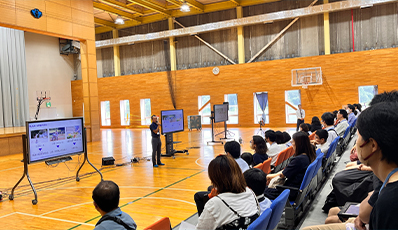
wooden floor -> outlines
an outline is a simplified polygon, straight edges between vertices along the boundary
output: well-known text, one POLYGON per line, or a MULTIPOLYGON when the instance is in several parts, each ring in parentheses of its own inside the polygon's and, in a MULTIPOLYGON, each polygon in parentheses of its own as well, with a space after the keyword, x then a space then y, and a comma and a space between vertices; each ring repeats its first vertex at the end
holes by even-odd
MULTIPOLYGON (((197 212, 193 197, 195 192, 207 188, 210 183, 207 174, 207 165, 216 155, 225 152, 221 144, 207 145, 207 141, 211 141, 211 129, 205 129, 201 131, 186 131, 174 135, 174 141, 182 141, 174 147, 178 150, 189 149, 189 155, 177 154, 175 159, 169 158, 162 158, 162 162, 167 165, 153 169, 151 161, 142 160, 138 163, 117 167, 102 167, 102 172, 105 180, 113 180, 119 185, 121 192, 120 208, 130 214, 137 224, 138 229, 142 229, 159 219, 166 216, 170 218, 173 227, 197 212)), ((91 197, 93 189, 100 180, 100 176, 96 172, 81 178, 80 182, 76 182, 74 178, 78 164, 83 158, 75 156, 72 161, 61 163, 55 167, 48 166, 43 163, 29 165, 29 172, 32 180, 38 192, 38 205, 32 205, 31 201, 34 197, 26 179, 19 186, 13 201, 8 200, 7 195, 0 204, 0 215, 1 229, 93 229, 100 216, 93 206, 91 197)), ((101 157, 112 156, 116 159, 116 163, 130 162, 133 157, 149 157, 151 153, 151 139, 149 130, 133 129, 101 129, 101 141, 88 144, 89 159, 96 167, 101 168, 101 157)), ((0 190, 6 193, 10 193, 12 188, 23 174, 22 154, 0 157, 0 190)), ((237 141, 241 136, 243 140, 242 151, 251 151, 249 142, 253 134, 257 134, 258 129, 252 128, 236 128, 230 130, 237 141)), ((86 163, 82 170, 82 174, 93 172, 93 168, 86 163)), ((287 129, 281 127, 282 132, 287 129)), ((166 150, 163 146, 162 153, 166 150)), ((162 141, 164 147, 164 137, 162 141)))

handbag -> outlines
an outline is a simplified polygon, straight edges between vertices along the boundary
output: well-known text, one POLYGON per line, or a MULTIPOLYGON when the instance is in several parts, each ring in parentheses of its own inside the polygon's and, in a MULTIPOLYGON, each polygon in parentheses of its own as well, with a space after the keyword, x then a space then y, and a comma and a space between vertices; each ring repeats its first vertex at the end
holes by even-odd
POLYGON ((273 180, 272 178, 268 186, 268 188, 272 188, 274 189, 277 187, 275 186, 283 185, 284 185, 284 184, 286 180, 286 178, 281 178, 280 176, 276 176, 278 177, 274 177, 273 180))

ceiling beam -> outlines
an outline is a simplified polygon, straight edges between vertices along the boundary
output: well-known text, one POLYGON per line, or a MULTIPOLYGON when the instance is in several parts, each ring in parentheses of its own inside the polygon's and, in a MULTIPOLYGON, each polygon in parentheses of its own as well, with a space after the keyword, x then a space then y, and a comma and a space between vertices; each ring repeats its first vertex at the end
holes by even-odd
POLYGON ((195 0, 185 0, 186 3, 190 6, 202 12, 205 10, 205 6, 204 5, 200 3, 195 0))
POLYGON ((94 9, 95 8, 101 10, 103 10, 109 13, 113 13, 114 14, 119 15, 126 18, 138 21, 139 22, 141 21, 135 17, 133 14, 125 12, 126 11, 119 10, 110 6, 101 3, 93 2, 94 9))
POLYGON ((129 0, 127 1, 132 3, 127 4, 127 6, 131 6, 136 4, 146 8, 154 11, 160 13, 169 17, 171 17, 171 14, 166 11, 168 10, 164 7, 160 5, 154 3, 150 1, 138 0, 129 0))
POLYGON ((176 6, 181 6, 182 4, 182 2, 178 0, 165 0, 168 2, 176 6))
POLYGON ((237 0, 228 0, 237 5, 240 5, 239 1, 237 0))
MULTIPOLYGON (((171 11, 171 16, 176 18, 190 15, 194 15, 219 11, 231 9, 235 9, 237 5, 229 1, 224 1, 226 2, 221 2, 204 5, 204 11, 200 11, 195 8, 191 9, 191 12, 185 13, 180 11, 179 9, 171 11)), ((142 24, 150 23, 158 21, 166 20, 169 16, 159 14, 152 15, 140 17, 142 20, 142 24)), ((273 2, 279 1, 281 0, 240 0, 240 6, 246 6, 255 5, 273 2)), ((96 34, 101 33, 108 32, 112 29, 105 27, 96 28, 96 34)), ((131 25, 126 22, 124 25, 119 25, 116 27, 121 29, 131 27, 131 25)), ((172 1, 172 0, 167 0, 168 2, 172 1)), ((106 0, 109 1, 111 0, 106 0)), ((173 0, 174 1, 178 0, 173 0)))
POLYGON ((97 0, 101 2, 123 10, 137 14, 138 16, 142 16, 144 14, 143 11, 141 11, 133 7, 131 7, 125 4, 115 0, 97 0))
POLYGON ((95 17, 94 20, 95 23, 101 25, 108 27, 111 29, 115 29, 116 27, 116 25, 112 22, 102 19, 98 18, 95 17))

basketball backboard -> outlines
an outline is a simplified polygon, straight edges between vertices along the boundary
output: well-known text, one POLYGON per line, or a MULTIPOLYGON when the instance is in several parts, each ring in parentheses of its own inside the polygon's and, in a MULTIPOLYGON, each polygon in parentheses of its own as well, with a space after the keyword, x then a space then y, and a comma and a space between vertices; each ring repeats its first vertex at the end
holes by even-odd
POLYGON ((51 100, 51 97, 50 90, 38 90, 40 91, 36 91, 36 97, 37 101, 44 100, 51 100))
POLYGON ((322 85, 322 72, 321 67, 314 67, 314 68, 294 69, 292 71, 292 86, 303 87, 301 88, 306 88, 310 85, 322 85))

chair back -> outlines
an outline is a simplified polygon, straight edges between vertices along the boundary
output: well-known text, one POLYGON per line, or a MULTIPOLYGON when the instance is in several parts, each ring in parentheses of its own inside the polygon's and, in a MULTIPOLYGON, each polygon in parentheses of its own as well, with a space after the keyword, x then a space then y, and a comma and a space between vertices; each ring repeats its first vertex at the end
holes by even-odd
POLYGON ((146 230, 169 230, 173 229, 171 227, 170 219, 168 217, 164 217, 149 226, 143 229, 146 230))
POLYGON ((320 156, 318 155, 322 154, 322 152, 320 148, 318 148, 316 152, 316 156, 320 156))
POLYGON ((272 212, 271 208, 269 208, 265 210, 264 211, 254 222, 250 224, 247 230, 252 230, 267 229, 268 224, 271 216, 272 212))
POLYGON ((284 150, 279 153, 276 161, 274 166, 277 166, 283 163, 285 156, 289 148, 288 148, 284 150))
POLYGON ((332 142, 330 145, 327 153, 326 156, 327 159, 331 156, 336 149, 338 141, 339 141, 340 137, 338 135, 332 142))
POLYGON ((263 164, 262 167, 262 171, 267 174, 269 174, 271 171, 271 164, 272 158, 269 158, 262 163, 263 164))
POLYGON ((312 140, 316 139, 315 138, 315 134, 316 132, 315 131, 309 135, 309 139, 312 140))
POLYGON ((324 156, 324 153, 320 152, 319 156, 317 153, 316 164, 314 172, 313 177, 317 176, 317 174, 322 165, 322 161, 324 156))
POLYGON ((300 188, 300 190, 304 190, 310 183, 313 177, 314 171, 316 167, 317 162, 315 159, 307 168, 307 169, 302 182, 300 188))
POLYGON ((344 140, 350 132, 351 128, 352 127, 354 126, 350 125, 349 125, 345 131, 343 137, 344 140))
POLYGON ((287 147, 287 151, 284 158, 284 161, 288 160, 290 157, 294 155, 294 150, 292 146, 288 148, 287 147))
POLYGON ((268 226, 266 229, 275 229, 278 224, 280 220, 290 193, 290 191, 289 189, 285 189, 272 203, 270 208, 272 209, 272 212, 268 226))

